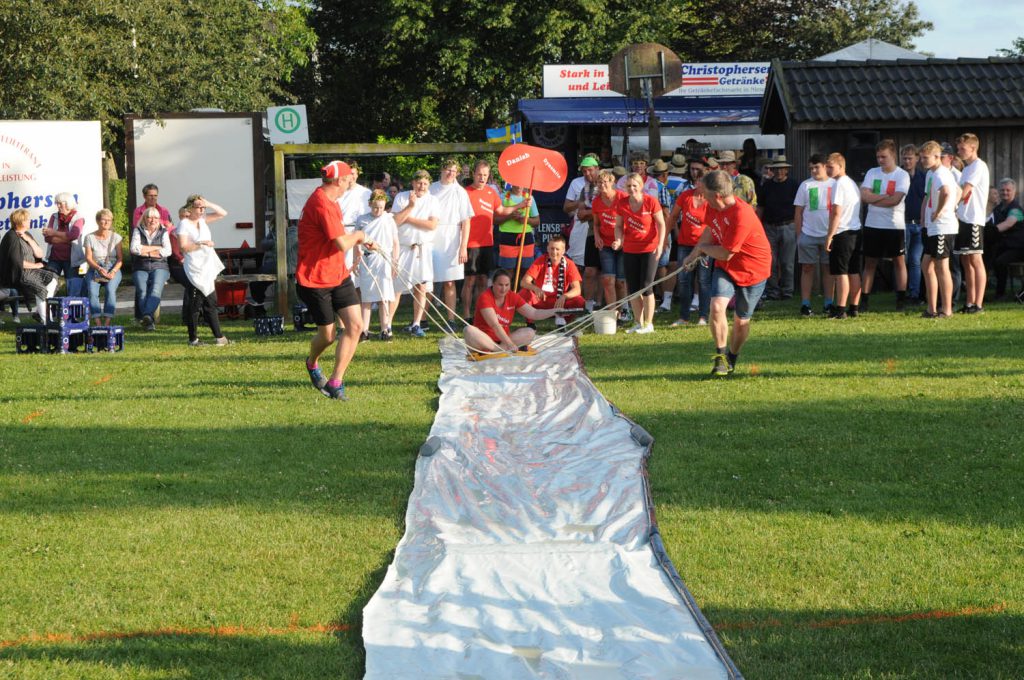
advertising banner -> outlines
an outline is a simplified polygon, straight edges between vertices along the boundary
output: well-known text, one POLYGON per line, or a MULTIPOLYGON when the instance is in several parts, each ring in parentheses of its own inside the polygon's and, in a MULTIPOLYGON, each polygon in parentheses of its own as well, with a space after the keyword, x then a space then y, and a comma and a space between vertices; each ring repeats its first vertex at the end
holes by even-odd
MULTIPOLYGON (((682 63, 682 72, 678 76, 678 87, 663 96, 736 96, 759 97, 763 95, 770 66, 768 62, 749 63, 737 62, 733 63, 682 63)), ((543 70, 543 94, 544 98, 563 97, 620 97, 624 96, 609 89, 607 65, 586 65, 544 65, 543 70)))
POLYGON ((61 192, 69 192, 75 196, 80 214, 86 217, 87 231, 95 229, 95 213, 103 207, 102 160, 99 121, 0 121, 0 232, 10 229, 10 213, 19 208, 29 209, 32 229, 42 229, 56 209, 54 195, 61 192))

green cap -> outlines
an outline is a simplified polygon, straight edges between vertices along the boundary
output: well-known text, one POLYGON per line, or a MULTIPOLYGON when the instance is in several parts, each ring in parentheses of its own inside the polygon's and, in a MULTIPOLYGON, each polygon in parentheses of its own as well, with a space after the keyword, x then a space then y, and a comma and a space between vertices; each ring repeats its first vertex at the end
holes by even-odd
POLYGON ((599 167, 599 162, 597 158, 594 154, 588 154, 580 161, 579 168, 594 167, 599 167))

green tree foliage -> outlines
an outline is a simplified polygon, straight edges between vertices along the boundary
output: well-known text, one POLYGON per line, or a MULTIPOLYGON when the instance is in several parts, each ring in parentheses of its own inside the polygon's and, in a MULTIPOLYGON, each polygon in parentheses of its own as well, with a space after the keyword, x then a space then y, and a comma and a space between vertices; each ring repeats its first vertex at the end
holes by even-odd
POLYGON ((104 147, 117 152, 123 139, 122 115, 132 112, 145 115, 198 108, 220 108, 230 111, 253 111, 290 98, 287 88, 295 69, 304 65, 315 44, 315 34, 307 23, 308 5, 288 0, 135 0, 131 4, 102 0, 6 0, 0 4, 0 47, 6 63, 0 71, 0 116, 12 119, 100 119, 103 124, 104 147))
POLYGON ((480 140, 486 127, 509 122, 518 98, 540 96, 543 63, 606 63, 609 57, 626 44, 653 41, 669 46, 684 60, 759 60, 812 58, 871 36, 907 47, 932 24, 921 20, 915 3, 896 0, 679 0, 670 2, 647 0, 572 0, 566 4, 524 0, 507 4, 474 0, 430 0, 392 5, 385 12, 374 0, 352 0, 344 4, 319 2, 311 19, 320 41, 317 56, 302 85, 302 100, 310 106, 315 141, 366 142, 380 135, 423 141, 480 140))
POLYGON ((996 50, 1000 57, 1024 57, 1024 37, 1018 37, 1012 41, 1011 48, 1000 48, 996 50))

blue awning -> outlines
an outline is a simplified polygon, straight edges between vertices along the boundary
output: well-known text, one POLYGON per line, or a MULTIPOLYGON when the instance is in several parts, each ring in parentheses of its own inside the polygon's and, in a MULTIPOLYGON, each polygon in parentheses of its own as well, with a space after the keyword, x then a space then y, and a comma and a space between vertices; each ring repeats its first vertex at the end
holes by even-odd
MULTIPOLYGON (((646 105, 640 100, 622 97, 596 97, 592 98, 566 98, 524 99, 519 101, 518 108, 525 120, 531 124, 647 125, 646 105)), ((761 98, 734 97, 730 98, 664 97, 655 99, 655 109, 662 125, 756 125, 759 121, 761 98)))

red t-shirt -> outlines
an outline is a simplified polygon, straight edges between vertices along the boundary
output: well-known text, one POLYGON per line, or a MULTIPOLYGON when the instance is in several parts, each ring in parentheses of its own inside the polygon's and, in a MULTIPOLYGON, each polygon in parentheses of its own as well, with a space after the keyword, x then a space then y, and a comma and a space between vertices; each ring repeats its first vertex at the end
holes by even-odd
POLYGON ((473 248, 493 246, 493 226, 495 209, 502 206, 501 199, 491 185, 486 185, 480 189, 476 189, 471 186, 465 188, 475 215, 470 222, 470 233, 467 248, 473 248))
POLYGON ((751 286, 767 279, 770 275, 772 259, 771 249, 763 227, 754 210, 747 202, 737 199, 734 204, 721 211, 716 210, 709 205, 706 212, 706 225, 712 231, 713 243, 723 246, 734 255, 728 261, 716 260, 715 267, 723 269, 732 279, 735 284, 742 287, 751 286))
MULTIPOLYGON (((557 289, 558 277, 557 269, 552 267, 548 256, 544 256, 535 260, 525 274, 531 277, 535 285, 540 288, 546 293, 555 294, 557 289)), ((574 282, 583 280, 575 263, 567 257, 562 257, 566 264, 565 271, 564 290, 568 290, 574 282)))
POLYGON ((477 299, 473 325, 483 331, 495 342, 500 342, 495 332, 483 317, 482 310, 490 308, 494 310, 501 326, 507 335, 517 309, 526 303, 518 293, 510 290, 505 297, 504 303, 500 308, 497 304, 492 290, 488 288, 477 299))
POLYGON ((328 198, 321 187, 317 187, 309 198, 303 208, 298 226, 298 255, 296 273, 296 281, 307 288, 333 288, 339 286, 348 276, 344 253, 335 244, 333 240, 345 234, 341 210, 337 202, 328 198))
POLYGON ((591 207, 594 219, 594 223, 597 225, 598 233, 605 246, 609 248, 615 237, 614 231, 617 212, 617 203, 627 194, 617 190, 610 206, 606 204, 602 195, 598 195, 594 197, 591 207))
POLYGON ((658 200, 648 194, 644 194, 639 212, 634 212, 630 206, 630 198, 625 194, 617 204, 617 213, 623 218, 623 252, 634 254, 655 252, 658 245, 658 231, 654 216, 655 212, 661 212, 662 208, 658 200))
POLYGON ((699 195, 695 189, 690 189, 680 193, 675 202, 680 209, 680 222, 677 243, 681 246, 695 246, 703 232, 705 228, 705 219, 707 207, 707 202, 699 195), (694 206, 695 198, 700 198, 700 206, 694 206))

